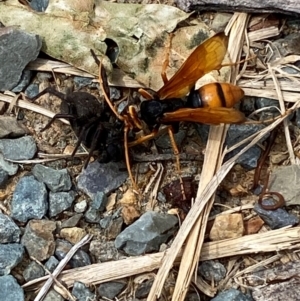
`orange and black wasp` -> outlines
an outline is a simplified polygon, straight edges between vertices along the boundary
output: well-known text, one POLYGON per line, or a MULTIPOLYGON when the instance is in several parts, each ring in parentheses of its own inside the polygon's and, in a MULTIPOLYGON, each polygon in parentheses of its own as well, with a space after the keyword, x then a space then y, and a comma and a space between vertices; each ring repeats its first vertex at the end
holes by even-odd
POLYGON ((118 118, 124 122, 124 139, 126 163, 131 180, 135 188, 137 187, 130 168, 128 148, 142 143, 155 137, 160 130, 160 125, 166 125, 177 160, 178 169, 180 172, 179 163, 179 153, 173 135, 173 128, 172 124, 185 121, 209 124, 219 124, 223 123, 232 124, 244 123, 245 119, 244 114, 232 107, 244 96, 243 90, 237 86, 227 83, 213 83, 207 84, 196 90, 195 85, 196 81, 207 73, 213 70, 219 70, 223 67, 222 63, 226 54, 228 45, 228 37, 222 32, 208 39, 201 44, 194 50, 175 74, 168 81, 164 69, 162 73, 164 84, 157 92, 152 93, 139 89, 140 93, 147 99, 140 104, 139 115, 134 106, 129 106, 125 113, 119 114, 110 100, 109 90, 107 82, 106 72, 99 61, 99 81, 106 101, 118 118), (152 132, 134 141, 128 142, 128 134, 129 130, 143 130, 143 122, 150 128, 152 132))

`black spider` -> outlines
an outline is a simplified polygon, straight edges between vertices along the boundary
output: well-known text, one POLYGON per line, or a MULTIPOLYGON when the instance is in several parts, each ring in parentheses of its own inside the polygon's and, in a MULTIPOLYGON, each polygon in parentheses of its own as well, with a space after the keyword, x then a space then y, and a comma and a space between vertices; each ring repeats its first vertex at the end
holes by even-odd
POLYGON ((98 150, 100 154, 99 161, 105 163, 111 161, 119 161, 122 156, 122 142, 120 138, 123 130, 121 123, 113 126, 108 120, 109 118, 109 111, 105 105, 98 101, 96 97, 86 92, 74 92, 66 94, 60 92, 51 87, 50 86, 29 100, 34 101, 44 94, 48 93, 54 95, 62 100, 60 108, 61 112, 55 115, 41 131, 43 131, 48 128, 57 118, 65 118, 69 121, 73 130, 78 138, 78 140, 72 154, 73 157, 81 143, 89 149, 89 153, 84 165, 84 168, 86 168, 91 157, 96 150, 98 150))

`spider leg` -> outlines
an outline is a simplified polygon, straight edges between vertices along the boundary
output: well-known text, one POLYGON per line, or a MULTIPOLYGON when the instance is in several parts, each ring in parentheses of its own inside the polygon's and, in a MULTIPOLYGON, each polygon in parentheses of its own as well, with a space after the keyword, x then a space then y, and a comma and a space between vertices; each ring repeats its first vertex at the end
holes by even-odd
POLYGON ((41 129, 41 133, 42 132, 49 128, 53 122, 57 119, 61 118, 70 119, 76 119, 76 117, 74 115, 70 114, 55 114, 43 129, 41 129))
MULTIPOLYGON (((77 136, 77 142, 71 156, 74 156, 78 149, 81 143, 83 142, 85 134, 87 134, 89 129, 98 119, 97 117, 93 118, 87 123, 82 126, 78 135, 77 136)), ((86 146, 90 148, 88 159, 89 160, 92 154, 91 149, 94 142, 98 143, 98 139, 95 138, 97 133, 98 129, 98 127, 97 126, 96 133, 96 134, 94 134, 91 146, 88 145, 86 146)), ((86 168, 87 164, 88 161, 86 161, 84 168, 86 168)), ((102 124, 99 124, 99 128, 101 125, 102 124)))
POLYGON ((42 91, 35 96, 36 97, 30 98, 26 96, 26 98, 32 102, 33 102, 39 98, 43 95, 47 94, 48 93, 53 95, 61 99, 61 100, 65 100, 65 94, 62 93, 58 91, 51 87, 48 87, 42 91))
MULTIPOLYGON (((87 159, 85 160, 84 169, 86 168, 94 151, 96 150, 97 146, 97 144, 101 138, 101 137, 105 130, 102 124, 100 122, 97 127, 93 137, 92 144, 91 144, 87 159)), ((79 142, 79 138, 78 140, 77 144, 79 142)))

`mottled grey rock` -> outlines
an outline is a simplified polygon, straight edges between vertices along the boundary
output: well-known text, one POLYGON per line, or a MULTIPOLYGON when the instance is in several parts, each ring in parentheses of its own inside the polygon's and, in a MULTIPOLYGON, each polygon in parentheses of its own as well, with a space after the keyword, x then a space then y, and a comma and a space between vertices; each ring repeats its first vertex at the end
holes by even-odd
POLYGON ((124 171, 119 171, 119 164, 114 162, 104 163, 99 163, 98 161, 94 161, 88 165, 86 169, 82 171, 78 178, 78 188, 85 192, 93 200, 98 191, 107 194, 116 189, 127 179, 128 173, 124 171))
POLYGON ((0 279, 0 300, 11 301, 25 301, 24 292, 22 288, 14 277, 10 275, 6 275, 8 276, 1 276, 0 279))
POLYGON ((15 243, 11 244, 0 244, 0 276, 6 275, 10 273, 11 269, 13 269, 17 264, 21 262, 22 258, 23 258, 24 250, 23 246, 20 244, 15 243))
POLYGON ((41 182, 45 183, 46 186, 53 192, 69 191, 70 190, 72 185, 70 176, 68 173, 67 169, 56 170, 52 168, 40 164, 36 164, 33 168, 32 171, 35 177, 41 182))
POLYGON ((89 253, 95 261, 96 262, 105 262, 117 260, 124 259, 127 257, 125 256, 121 255, 115 247, 113 241, 107 241, 104 245, 102 241, 98 241, 94 240, 90 243, 89 249, 89 253))
POLYGON ((8 173, 0 167, 0 188, 3 188, 7 182, 7 181, 9 177, 8 173))
POLYGON ((39 92, 39 85, 35 83, 33 83, 29 85, 24 92, 26 96, 29 96, 27 97, 32 98, 36 96, 39 92))
POLYGON ((176 226, 178 222, 178 219, 172 215, 149 211, 144 214, 136 221, 128 227, 116 237, 115 242, 115 247, 124 251, 129 255, 140 255, 145 253, 159 250, 161 244, 166 242, 172 236, 176 230, 176 226))
MULTIPOLYGON (((91 261, 89 255, 84 251, 80 249, 75 254, 69 262, 72 268, 75 268, 90 265, 91 261)), ((57 239, 56 242, 55 256, 60 260, 62 260, 73 246, 72 244, 65 240, 59 239, 57 239)))
POLYGON ((269 191, 273 191, 281 193, 284 197, 287 206, 294 205, 300 205, 300 166, 295 164, 288 166, 282 166, 278 167, 271 173, 269 182, 270 184, 269 191))
POLYGON ((103 192, 97 192, 95 196, 90 205, 92 209, 93 208, 99 210, 99 212, 103 212, 104 211, 108 201, 108 199, 105 193, 103 192))
POLYGON ((122 281, 110 281, 112 282, 101 283, 98 288, 98 292, 99 296, 109 298, 107 299, 112 299, 112 300, 123 291, 127 284, 126 282, 122 281))
POLYGON ((34 262, 30 262, 24 270, 23 272, 23 276, 26 282, 28 282, 28 281, 42 277, 45 275, 45 272, 42 266, 37 263, 33 261, 34 262))
POLYGON ((53 272, 57 266, 58 266, 59 262, 55 257, 56 256, 50 256, 50 258, 46 261, 45 266, 45 268, 51 272, 53 272))
POLYGON ((11 218, 7 216, 0 212, 0 242, 1 244, 6 243, 12 243, 19 242, 19 239, 21 232, 19 228, 11 218))
MULTIPOLYGON (((299 223, 299 219, 296 215, 289 213, 285 210, 281 208, 279 208, 275 210, 267 210, 263 209, 260 205, 256 203, 253 209, 261 218, 266 224, 270 226, 271 229, 278 229, 287 226, 291 225, 295 225, 299 223)), ((274 205, 274 200, 272 199, 264 199, 263 202, 264 205, 274 205)))
POLYGON ((91 223, 99 223, 100 221, 100 212, 96 209, 90 207, 85 213, 84 215, 85 219, 86 222, 91 223))
MULTIPOLYGON (((241 124, 237 125, 233 124, 234 125, 230 125, 225 142, 228 147, 230 147, 236 144, 246 138, 256 133, 265 127, 263 124, 241 124)), ((247 170, 251 170, 257 166, 257 162, 259 158, 261 153, 261 149, 257 146, 253 146, 247 151, 243 154, 237 159, 236 163, 240 165, 247 170)), ((225 161, 237 154, 244 146, 243 146, 234 150, 225 156, 225 161)), ((260 140, 262 142, 266 137, 260 140)))
POLYGON ((211 301, 249 301, 253 301, 253 299, 251 297, 244 294, 238 290, 237 290, 233 288, 226 290, 219 293, 215 298, 211 299, 211 301))
POLYGON ((83 215, 82 213, 78 213, 80 214, 75 214, 68 219, 63 221, 60 227, 61 229, 65 228, 69 228, 77 226, 79 222, 83 215))
POLYGON ((72 293, 78 301, 94 300, 96 299, 96 295, 95 294, 91 292, 89 288, 84 285, 86 284, 77 281, 75 282, 74 283, 74 287, 73 285, 72 293))
POLYGON ((50 192, 49 195, 49 217, 53 217, 62 212, 70 208, 75 198, 75 193, 74 191, 71 191, 67 192, 50 192))
POLYGON ((99 224, 102 229, 106 229, 109 225, 112 220, 112 216, 106 216, 100 220, 99 223, 99 224))
POLYGON ((49 3, 49 0, 31 0, 29 6, 30 4, 30 7, 36 11, 40 12, 44 12, 47 8, 49 3))
POLYGON ((135 296, 138 298, 146 298, 148 295, 152 286, 154 280, 153 279, 149 279, 149 280, 144 281, 138 285, 137 290, 136 288, 135 296))
POLYGON ((100 191, 95 194, 93 199, 92 200, 89 208, 85 213, 85 220, 90 223, 99 223, 100 221, 100 213, 103 212, 107 204, 108 200, 108 199, 105 193, 100 191))
POLYGON ((0 152, 3 154, 4 158, 12 160, 28 160, 33 158, 37 150, 37 148, 33 137, 31 136, 25 136, 20 138, 14 139, 1 139, 0 142, 0 152))
POLYGON ((32 71, 30 70, 25 70, 27 69, 23 70, 21 77, 17 85, 12 90, 12 92, 17 93, 21 92, 29 85, 32 75, 32 71))
POLYGON ((198 269, 198 273, 202 275, 206 280, 210 281, 214 280, 215 282, 219 282, 226 277, 226 272, 227 272, 225 267, 220 262, 211 260, 209 260, 201 263, 198 269))
POLYGON ((0 138, 3 138, 8 137, 13 138, 20 137, 26 134, 28 131, 15 117, 5 116, 0 116, 0 138))
POLYGON ((41 219, 46 213, 48 208, 47 197, 47 192, 46 188, 44 184, 39 182, 32 176, 25 176, 20 179, 15 188, 11 205, 11 217, 21 222, 26 222, 30 219, 41 219))
POLYGON ((47 294, 43 300, 44 301, 64 301, 65 299, 58 293, 53 289, 51 289, 47 294))
POLYGON ((22 72, 27 64, 37 58, 42 44, 40 38, 36 35, 27 33, 14 27, 5 27, 0 29, 0 91, 10 90, 16 86, 20 80, 22 72))
POLYGON ((18 170, 18 164, 12 163, 7 161, 1 153, 0 151, 0 167, 11 176, 16 174, 18 170))
POLYGON ((22 244, 26 249, 29 255, 35 258, 40 261, 44 261, 54 254, 55 246, 54 236, 53 234, 56 229, 56 223, 52 221, 44 220, 32 220, 28 222, 28 223, 25 229, 24 235, 22 236, 21 241, 22 244))

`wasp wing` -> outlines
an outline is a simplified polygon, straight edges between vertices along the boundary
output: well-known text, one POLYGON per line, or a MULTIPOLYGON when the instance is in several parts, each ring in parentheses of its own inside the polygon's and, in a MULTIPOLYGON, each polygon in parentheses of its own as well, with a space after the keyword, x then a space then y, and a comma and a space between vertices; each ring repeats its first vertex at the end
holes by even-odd
POLYGON ((191 54, 176 73, 174 75, 157 93, 160 99, 175 98, 181 98, 187 95, 190 91, 198 79, 207 73, 213 70, 219 70, 222 66, 222 62, 227 51, 228 41, 228 37, 222 32, 221 32, 208 39, 198 46, 191 54))
POLYGON ((246 121, 246 119, 243 113, 239 111, 232 108, 215 107, 213 108, 206 107, 204 108, 185 108, 179 109, 173 112, 167 113, 166 112, 159 122, 166 124, 174 122, 186 121, 190 122, 194 122, 208 124, 218 124, 222 123, 235 124, 242 123, 246 121))

